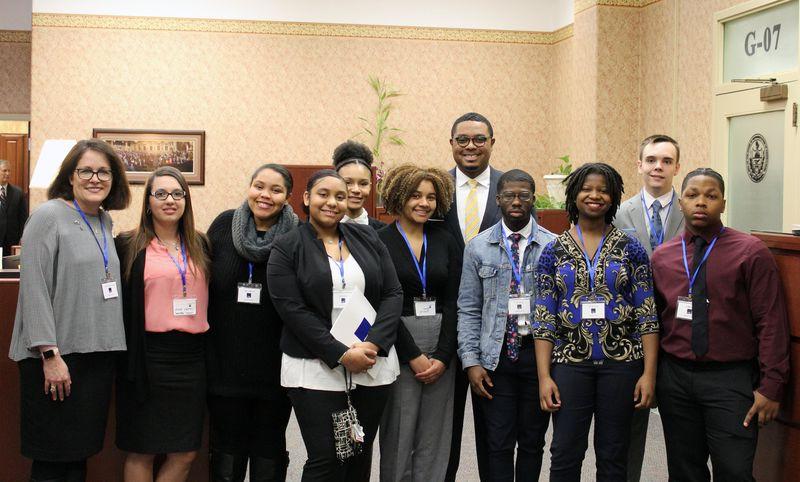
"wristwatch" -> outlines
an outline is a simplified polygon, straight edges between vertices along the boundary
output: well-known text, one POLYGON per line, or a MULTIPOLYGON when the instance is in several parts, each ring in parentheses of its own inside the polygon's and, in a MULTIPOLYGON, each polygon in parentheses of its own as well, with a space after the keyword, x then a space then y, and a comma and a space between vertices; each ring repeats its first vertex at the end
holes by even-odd
POLYGON ((41 356, 43 360, 47 360, 52 358, 59 354, 59 352, 58 348, 54 348, 41 352, 41 356))

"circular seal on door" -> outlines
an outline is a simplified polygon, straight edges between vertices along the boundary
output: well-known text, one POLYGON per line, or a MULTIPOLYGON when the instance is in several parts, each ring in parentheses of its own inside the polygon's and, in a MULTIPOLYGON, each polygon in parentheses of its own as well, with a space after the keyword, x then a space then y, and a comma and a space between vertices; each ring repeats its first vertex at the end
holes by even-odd
POLYGON ((750 139, 747 147, 746 156, 746 168, 749 178, 755 183, 761 182, 764 178, 767 172, 769 156, 767 143, 764 137, 760 134, 756 133, 750 139))

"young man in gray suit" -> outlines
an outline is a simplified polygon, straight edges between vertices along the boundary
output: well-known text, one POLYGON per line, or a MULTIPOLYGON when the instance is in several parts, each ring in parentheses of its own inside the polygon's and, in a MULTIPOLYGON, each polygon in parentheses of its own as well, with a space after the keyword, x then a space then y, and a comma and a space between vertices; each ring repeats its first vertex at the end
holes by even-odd
MULTIPOLYGON (((637 169, 642 179, 643 189, 621 205, 614 221, 614 225, 637 238, 651 256, 657 247, 681 233, 684 227, 684 220, 678 204, 678 195, 673 188, 673 180, 680 168, 679 160, 680 150, 677 141, 667 135, 651 135, 641 142, 637 164, 637 169)), ((633 420, 628 458, 628 482, 639 482, 641 474, 649 416, 649 409, 635 411, 633 420)))
MULTIPOLYGON (((489 166, 492 148, 495 142, 492 125, 487 118, 478 113, 470 112, 459 117, 452 125, 450 143, 456 167, 450 171, 455 181, 454 201, 443 222, 459 244, 462 253, 468 242, 480 232, 498 223, 502 215, 495 200, 497 182, 503 173, 489 166)), ((445 482, 455 482, 460 460, 461 440, 467 391, 469 391, 469 382, 459 360, 456 360, 457 366, 454 400, 452 441, 449 462, 445 482)), ((477 407, 477 396, 473 393, 473 410, 478 468, 481 480, 487 480, 488 463, 486 457, 486 445, 485 430, 481 414, 477 407)))

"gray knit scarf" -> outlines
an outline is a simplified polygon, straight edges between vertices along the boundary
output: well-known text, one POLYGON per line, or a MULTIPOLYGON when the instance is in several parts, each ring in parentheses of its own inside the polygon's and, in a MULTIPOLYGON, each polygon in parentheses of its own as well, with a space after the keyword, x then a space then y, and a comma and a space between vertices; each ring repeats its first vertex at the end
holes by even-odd
POLYGON ((298 225, 298 218, 289 204, 285 204, 276 223, 266 233, 262 239, 258 238, 255 222, 247 201, 245 201, 240 207, 235 210, 232 221, 232 231, 233 243, 238 254, 250 262, 258 263, 263 262, 268 258, 273 242, 278 235, 289 231, 298 225))

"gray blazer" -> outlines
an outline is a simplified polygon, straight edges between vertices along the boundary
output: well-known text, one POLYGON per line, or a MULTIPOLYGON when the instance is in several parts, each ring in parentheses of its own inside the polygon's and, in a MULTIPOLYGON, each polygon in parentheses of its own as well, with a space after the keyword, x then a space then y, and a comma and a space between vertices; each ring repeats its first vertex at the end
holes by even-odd
MULTIPOLYGON (((650 244, 648 230, 644 216, 644 210, 641 198, 641 190, 635 195, 621 204, 614 220, 614 225, 618 228, 636 237, 645 248, 650 257, 653 253, 650 244)), ((679 208, 677 194, 673 189, 672 207, 669 212, 665 228, 664 242, 668 241, 682 232, 684 228, 684 218, 679 208)))

